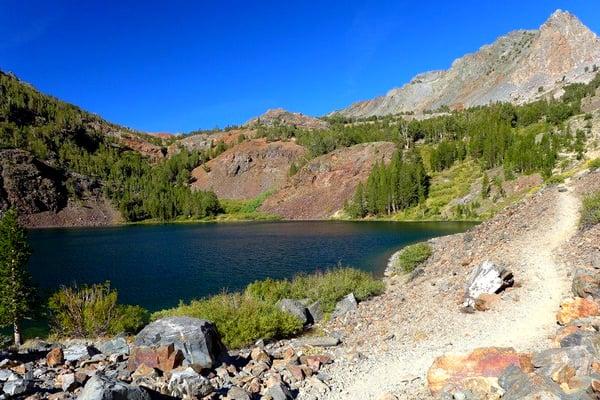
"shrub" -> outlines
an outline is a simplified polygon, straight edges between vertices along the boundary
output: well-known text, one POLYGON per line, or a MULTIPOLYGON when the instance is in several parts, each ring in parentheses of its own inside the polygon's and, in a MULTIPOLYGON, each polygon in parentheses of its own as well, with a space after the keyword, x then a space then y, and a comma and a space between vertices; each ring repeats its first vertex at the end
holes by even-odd
POLYGON ((600 169, 600 158, 595 158, 595 159, 588 161, 588 168, 592 170, 599 169, 600 169))
POLYGON ((247 286, 245 293, 256 298, 269 302, 273 304, 282 298, 303 299, 309 299, 313 301, 319 301, 325 313, 333 311, 337 302, 349 293, 353 293, 357 300, 361 301, 383 292, 384 288, 383 282, 374 278, 367 272, 349 268, 336 268, 329 271, 298 275, 291 280, 269 280, 255 282, 247 286))
POLYGON ((250 344, 259 339, 268 339, 288 337, 302 330, 302 323, 295 317, 278 309, 275 304, 282 298, 303 299, 319 301, 325 313, 330 313, 341 298, 352 292, 359 301, 383 292, 384 288, 383 282, 372 277, 369 273, 349 268, 337 268, 324 272, 299 275, 290 280, 284 279, 280 280, 268 279, 255 282, 247 286, 243 293, 226 293, 180 305, 175 308, 154 313, 152 319, 168 316, 188 316, 210 320, 216 324, 225 344, 231 348, 241 347, 250 344))
POLYGON ((396 271, 400 270, 407 273, 414 271, 417 267, 426 261, 432 254, 432 250, 430 245, 426 243, 419 243, 407 246, 401 250, 393 267, 396 271))
POLYGON ((551 176, 545 180, 545 183, 548 185, 556 185, 561 184, 565 182, 565 176, 560 174, 559 175, 555 175, 551 176))
POLYGON ((60 336, 69 337, 93 337, 104 336, 123 332, 134 333, 142 327, 148 320, 148 312, 140 306, 118 305, 118 292, 110 287, 110 282, 100 284, 69 287, 63 287, 51 296, 48 304, 51 315, 52 332, 60 336))
POLYGON ((580 227, 583 229, 590 227, 596 224, 600 223, 600 191, 599 191, 584 197, 582 204, 582 208, 580 220, 580 227))
POLYGON ((156 319, 168 316, 187 316, 209 320, 215 323, 225 345, 231 348, 238 348, 250 344, 259 339, 267 339, 288 337, 302 329, 302 322, 292 315, 281 311, 272 304, 262 301, 251 296, 239 293, 224 293, 209 298, 192 301, 188 304, 181 304, 175 308, 154 313, 151 319, 156 319))

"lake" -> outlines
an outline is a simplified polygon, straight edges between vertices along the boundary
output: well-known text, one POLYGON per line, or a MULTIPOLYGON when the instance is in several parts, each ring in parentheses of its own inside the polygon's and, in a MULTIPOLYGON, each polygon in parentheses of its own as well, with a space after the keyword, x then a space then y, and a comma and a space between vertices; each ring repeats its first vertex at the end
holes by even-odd
POLYGON ((239 290, 255 280, 267 278, 289 278, 300 272, 310 272, 338 265, 352 266, 381 275, 390 256, 399 248, 410 243, 466 230, 473 224, 467 223, 327 222, 264 222, 146 225, 80 229, 48 229, 31 231, 29 236, 33 251, 29 266, 35 281, 47 293, 64 284, 98 283, 108 280, 118 289, 120 302, 140 305, 153 311, 177 305, 180 299, 185 301, 229 290, 239 290))

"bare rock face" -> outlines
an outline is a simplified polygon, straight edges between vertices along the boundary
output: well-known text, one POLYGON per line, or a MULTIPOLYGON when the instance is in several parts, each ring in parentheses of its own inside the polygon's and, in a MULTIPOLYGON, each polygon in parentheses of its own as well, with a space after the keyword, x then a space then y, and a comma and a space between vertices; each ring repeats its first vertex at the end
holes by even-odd
POLYGON ((16 207, 21 214, 31 214, 46 211, 57 211, 66 205, 67 199, 67 193, 62 182, 62 175, 60 171, 37 159, 27 152, 20 150, 1 150, 0 155, 0 212, 12 206, 16 207))
POLYGON ((219 198, 234 199, 251 199, 266 191, 279 189, 286 181, 291 165, 299 160, 307 154, 306 149, 292 142, 268 142, 263 139, 255 139, 237 145, 226 151, 216 158, 197 168, 191 173, 196 181, 192 184, 193 188, 203 190, 213 190, 219 198))
POLYGON ((235 129, 223 131, 219 131, 212 133, 202 133, 186 136, 178 140, 168 148, 168 155, 176 154, 181 147, 189 151, 193 151, 195 150, 202 151, 210 149, 221 142, 228 146, 236 145, 241 137, 251 138, 255 136, 255 131, 251 129, 242 128, 244 129, 235 129))
POLYGON ((558 94, 563 85, 578 82, 588 83, 595 75, 594 65, 600 66, 600 39, 570 13, 558 10, 537 30, 517 30, 499 38, 492 44, 481 47, 478 51, 455 60, 449 70, 428 72, 418 75, 409 83, 400 88, 392 89, 384 96, 356 103, 337 112, 342 115, 352 117, 363 117, 393 114, 408 111, 421 112, 427 110, 435 110, 442 106, 458 109, 501 101, 512 102, 521 104, 543 96, 558 94))
POLYGON ((328 127, 328 123, 319 119, 299 113, 292 112, 279 108, 275 109, 270 109, 260 116, 252 119, 245 124, 245 126, 252 127, 262 124, 268 126, 281 125, 309 129, 325 129, 328 127))
POLYGON ((368 177, 374 164, 378 162, 389 162, 395 151, 395 144, 388 142, 373 142, 340 149, 314 159, 300 169, 295 175, 291 177, 286 185, 267 199, 260 208, 261 211, 275 214, 287 219, 304 220, 310 220, 327 219, 343 208, 344 204, 352 197, 359 182, 364 182, 368 177))

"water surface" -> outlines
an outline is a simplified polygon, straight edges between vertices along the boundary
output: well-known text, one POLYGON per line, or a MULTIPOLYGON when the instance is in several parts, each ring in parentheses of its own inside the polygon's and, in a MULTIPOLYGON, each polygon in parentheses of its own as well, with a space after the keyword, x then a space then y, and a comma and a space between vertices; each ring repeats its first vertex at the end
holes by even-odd
POLYGON ((238 290, 257 279, 291 277, 300 272, 310 272, 342 264, 381 274, 391 254, 403 245, 437 236, 463 231, 473 224, 466 223, 335 222, 277 222, 149 225, 83 229, 58 229, 36 230, 29 233, 33 251, 29 266, 37 285, 49 292, 62 284, 102 282, 108 280, 119 290, 120 300, 125 303, 138 304, 152 310, 175 306, 181 300, 185 301, 217 293, 223 290, 238 290))

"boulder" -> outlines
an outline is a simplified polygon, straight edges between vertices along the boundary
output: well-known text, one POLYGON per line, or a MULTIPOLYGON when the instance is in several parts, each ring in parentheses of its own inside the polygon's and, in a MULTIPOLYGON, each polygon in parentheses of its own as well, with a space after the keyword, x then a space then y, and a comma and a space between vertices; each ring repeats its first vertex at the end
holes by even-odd
POLYGON ((98 343, 97 348, 100 352, 108 356, 115 354, 128 355, 130 351, 130 349, 126 339, 123 337, 116 337, 116 338, 98 343))
POLYGON ((562 303, 556 317, 559 324, 564 325, 581 318, 596 316, 600 316, 600 308, 596 302, 592 300, 578 297, 579 298, 569 299, 562 303))
POLYGON ((209 380, 199 374, 192 368, 189 367, 182 370, 176 370, 172 372, 168 385, 168 389, 171 395, 180 398, 201 398, 208 395, 214 391, 214 389, 209 380))
POLYGON ((336 306, 332 315, 334 317, 338 317, 343 315, 353 310, 356 310, 358 306, 356 299, 353 293, 350 293, 339 301, 337 302, 336 306))
POLYGON ((276 305, 279 309, 296 317, 305 325, 312 321, 309 320, 309 314, 306 306, 297 300, 291 299, 280 299, 276 305))
POLYGON ((29 381, 19 377, 15 378, 17 379, 12 379, 5 382, 3 386, 3 391, 6 395, 11 396, 16 396, 25 393, 29 389, 30 383, 29 381))
POLYGON ((57 379, 57 382, 64 392, 69 392, 74 390, 79 386, 79 382, 76 381, 74 373, 66 373, 68 374, 59 375, 57 379))
POLYGON ((476 305, 476 301, 482 294, 494 294, 514 284, 514 278, 512 272, 499 265, 489 261, 484 261, 475 269, 467 285, 464 297, 463 308, 467 311, 473 311, 476 305))
POLYGON ((278 383, 268 388, 262 399, 269 400, 292 400, 294 397, 288 387, 283 383, 278 383))
POLYGON ((600 274, 596 273, 590 271, 580 270, 575 275, 572 282, 572 291, 574 295, 583 298, 590 296, 594 298, 600 298, 600 274))
POLYGON ((145 389, 109 378, 107 376, 100 374, 96 374, 87 382, 82 391, 78 397, 78 400, 151 400, 150 394, 145 389))
POLYGON ((228 390, 227 395, 227 400, 251 400, 249 393, 245 390, 237 386, 233 386, 228 390))
POLYGON ((497 380, 509 366, 515 366, 523 370, 531 370, 529 356, 525 354, 515 352, 513 348, 492 348, 482 348, 476 349, 469 353, 451 354, 447 354, 437 358, 430 368, 427 374, 427 381, 429 389, 433 395, 439 394, 444 387, 449 385, 455 388, 459 388, 466 382, 476 380, 480 385, 497 386, 497 380))
POLYGON ((594 356, 600 356, 600 335, 596 332, 587 331, 583 330, 579 330, 561 338, 559 343, 562 348, 579 346, 583 346, 587 348, 594 356))
POLYGON ((551 378, 555 382, 560 384, 567 383, 568 379, 574 376, 584 376, 590 374, 594 355, 584 346, 574 346, 565 348, 549 349, 534 353, 531 360, 534 367, 537 373, 551 378))
POLYGON ((54 348, 47 354, 46 359, 47 365, 52 368, 63 364, 65 360, 63 350, 60 348, 54 348))
POLYGON ((64 358, 67 361, 75 362, 76 361, 82 361, 90 358, 99 352, 93 347, 87 345, 83 343, 77 343, 68 346, 63 350, 64 358))
POLYGON ((143 346, 134 347, 128 360, 128 368, 131 372, 137 370, 139 366, 144 365, 151 368, 157 368, 164 372, 168 372, 182 365, 184 359, 182 351, 174 348, 176 347, 172 343, 166 346, 161 346, 157 348, 153 347, 143 346))
POLYGON ((316 323, 321 321, 324 317, 324 315, 321 304, 318 300, 308 305, 307 308, 308 313, 313 323, 316 323))
POLYGON ((147 346, 154 347, 174 344, 175 349, 181 350, 186 361, 193 365, 203 368, 211 368, 216 365, 218 359, 223 352, 224 348, 217 330, 213 323, 203 320, 187 317, 169 317, 155 321, 148 325, 136 336, 135 345, 140 346, 147 346))
POLYGON ((547 377, 542 376, 535 374, 525 374, 522 370, 515 366, 509 366, 499 378, 498 382, 500 387, 505 391, 502 396, 502 400, 511 400, 536 399, 559 400, 563 399, 564 394, 559 385, 547 377))

